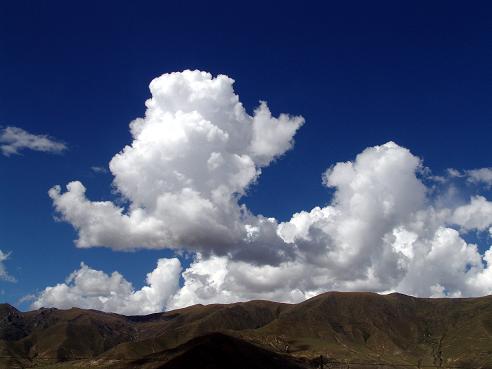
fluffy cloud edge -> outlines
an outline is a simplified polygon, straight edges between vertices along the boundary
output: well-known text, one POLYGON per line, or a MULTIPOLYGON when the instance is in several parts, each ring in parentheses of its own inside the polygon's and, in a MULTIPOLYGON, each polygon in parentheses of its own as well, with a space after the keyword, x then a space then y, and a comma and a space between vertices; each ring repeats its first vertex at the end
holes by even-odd
MULTIPOLYGON (((393 142, 367 148, 352 161, 337 163, 323 174, 323 183, 335 189, 331 204, 294 214, 290 220, 279 224, 273 219, 264 218, 284 243, 280 247, 290 247, 294 257, 276 264, 248 262, 232 256, 196 253, 192 264, 183 271, 179 259, 159 259, 158 266, 147 276, 147 285, 137 292, 117 271, 110 275, 91 269, 84 264, 68 278, 67 282, 45 289, 37 298, 32 307, 48 306, 65 307, 73 305, 123 313, 141 314, 183 307, 199 303, 226 303, 256 299, 265 299, 286 302, 298 302, 327 290, 388 292, 395 291, 421 297, 476 296, 492 293, 492 249, 480 252, 477 245, 465 241, 462 235, 472 231, 485 232, 492 226, 492 203, 482 196, 472 197, 469 202, 452 208, 440 206, 428 197, 429 190, 418 176, 422 164, 419 158, 393 142), (102 293, 90 289, 91 285, 106 286, 102 293), (97 277, 98 283, 85 283, 86 276, 97 277), (166 260, 172 260, 172 269, 166 260)), ((248 229, 250 238, 258 237, 258 230, 251 225, 248 229)), ((67 191, 72 195, 83 191, 82 187, 67 191)))
POLYGON ((147 274, 145 286, 138 290, 134 289, 131 283, 124 278, 119 272, 115 271, 109 274, 91 268, 82 262, 80 268, 71 273, 64 283, 60 283, 54 286, 47 287, 35 297, 31 307, 35 309, 42 307, 55 307, 65 309, 74 307, 95 309, 108 312, 113 312, 130 315, 150 314, 161 310, 168 305, 168 300, 175 294, 179 287, 179 280, 182 266, 177 258, 170 259, 158 259, 156 268, 147 274))
MULTIPOLYGON (((325 290, 397 291, 418 296, 471 296, 492 293, 491 250, 480 252, 478 246, 464 240, 465 233, 492 231, 492 203, 481 195, 459 203, 440 202, 434 193, 450 179, 465 176, 480 184, 488 178, 486 170, 462 172, 451 170, 446 181, 433 181, 432 188, 426 184, 425 176, 432 180, 421 159, 394 142, 366 148, 351 161, 336 163, 323 174, 323 184, 334 189, 330 204, 293 214, 289 221, 279 223, 275 218, 252 214, 239 200, 258 179, 262 170, 292 147, 295 133, 304 122, 303 118, 282 114, 275 118, 263 101, 251 116, 245 110, 233 89, 233 80, 223 74, 216 77, 199 71, 164 74, 150 83, 151 97, 146 103, 145 117, 131 121, 132 143, 114 156, 109 165, 116 190, 128 203, 128 210, 110 201, 92 201, 86 197, 84 185, 78 181, 70 182, 64 190, 56 185, 49 193, 57 213, 78 231, 78 247, 108 246, 116 250, 155 248, 187 249, 195 254, 195 261, 182 272, 183 285, 170 294, 148 303, 149 309, 179 307, 194 303, 223 302, 260 298, 294 302, 325 290)), ((70 303, 90 301, 103 309, 111 309, 113 299, 93 299, 74 277, 58 288, 74 295, 70 303)), ((141 294, 118 274, 104 277, 108 284, 115 278, 124 306, 141 294)), ((55 290, 44 291, 38 301, 52 304, 55 290)), ((80 269, 82 275, 97 275, 84 265, 80 269)), ((157 282, 147 282, 146 291, 153 292, 157 282)))
POLYGON ((262 170, 293 147, 295 134, 305 121, 302 117, 284 114, 274 117, 265 102, 261 102, 251 116, 245 109, 233 89, 234 80, 224 75, 213 76, 206 72, 186 70, 182 72, 165 74, 150 82, 151 99, 146 100, 146 115, 129 123, 133 141, 112 158, 109 164, 115 190, 128 204, 128 210, 110 201, 92 201, 86 197, 84 185, 78 181, 71 182, 65 188, 54 186, 49 193, 58 216, 74 226, 78 232, 77 247, 105 246, 117 250, 144 248, 186 248, 190 251, 206 254, 231 255, 238 258, 276 264, 289 257, 289 249, 280 247, 284 243, 275 231, 276 225, 274 219, 252 214, 239 200, 258 179, 262 170))

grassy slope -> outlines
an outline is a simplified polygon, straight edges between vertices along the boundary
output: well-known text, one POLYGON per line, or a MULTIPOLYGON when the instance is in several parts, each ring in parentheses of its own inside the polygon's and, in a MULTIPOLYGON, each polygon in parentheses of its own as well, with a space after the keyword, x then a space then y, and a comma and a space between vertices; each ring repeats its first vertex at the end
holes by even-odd
MULTIPOLYGON (((179 348, 186 351, 186 342, 213 332, 222 332, 270 351, 310 360, 320 355, 338 360, 416 364, 420 360, 423 365, 461 365, 472 368, 487 366, 492 367, 492 297, 469 299, 420 299, 397 294, 384 296, 368 293, 326 293, 296 305, 282 304, 265 301, 255 301, 225 305, 195 306, 145 317, 128 317, 78 309, 63 310, 47 309, 22 314, 0 305, 0 347, 4 355, 37 357, 36 362, 48 364, 46 358, 73 359, 81 356, 99 358, 91 367, 105 367, 96 365, 115 358, 136 359, 149 358, 179 348)), ((88 366, 88 362, 59 364, 50 367, 88 366)), ((7 363, 0 361, 0 367, 13 367, 21 359, 7 363)), ((130 361, 123 361, 112 367, 126 367, 130 361)))

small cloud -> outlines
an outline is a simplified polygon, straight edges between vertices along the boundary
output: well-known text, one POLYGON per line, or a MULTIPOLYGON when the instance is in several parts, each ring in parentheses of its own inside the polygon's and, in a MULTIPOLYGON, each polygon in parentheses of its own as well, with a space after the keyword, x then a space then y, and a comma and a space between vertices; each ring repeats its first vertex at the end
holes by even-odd
POLYGON ((16 305, 19 305, 27 302, 31 302, 35 300, 37 296, 34 294, 28 294, 22 297, 17 301, 16 305))
POLYGON ((67 149, 67 147, 65 143, 58 141, 47 135, 40 135, 32 134, 18 127, 9 126, 0 130, 0 149, 3 155, 9 157, 7 156, 18 154, 23 150, 28 149, 35 151, 54 153, 60 153, 67 149))
POLYGON ((9 282, 16 282, 16 279, 8 273, 4 264, 4 260, 5 261, 9 258, 10 254, 10 252, 8 253, 4 253, 1 249, 0 251, 0 280, 6 281, 9 282))
POLYGON ((459 178, 464 176, 459 170, 452 168, 448 168, 447 171, 448 176, 452 178, 459 178))
POLYGON ((94 173, 103 174, 109 173, 108 172, 108 171, 105 167, 99 166, 92 166, 91 169, 94 173))
POLYGON ((489 187, 492 186, 492 168, 481 168, 477 169, 467 170, 466 173, 468 177, 467 180, 472 183, 477 184, 483 184, 489 187))
POLYGON ((449 178, 464 178, 468 183, 478 185, 483 185, 487 187, 492 187, 492 168, 488 167, 480 168, 468 170, 460 171, 456 169, 451 168, 447 169, 447 173, 449 178))

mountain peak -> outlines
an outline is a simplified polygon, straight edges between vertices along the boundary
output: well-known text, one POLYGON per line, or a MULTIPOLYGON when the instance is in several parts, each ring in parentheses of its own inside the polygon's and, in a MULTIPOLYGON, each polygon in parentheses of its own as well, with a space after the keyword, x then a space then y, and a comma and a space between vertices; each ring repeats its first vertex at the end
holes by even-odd
POLYGON ((19 313, 19 311, 13 306, 7 303, 0 303, 0 317, 2 317, 10 313, 19 313))

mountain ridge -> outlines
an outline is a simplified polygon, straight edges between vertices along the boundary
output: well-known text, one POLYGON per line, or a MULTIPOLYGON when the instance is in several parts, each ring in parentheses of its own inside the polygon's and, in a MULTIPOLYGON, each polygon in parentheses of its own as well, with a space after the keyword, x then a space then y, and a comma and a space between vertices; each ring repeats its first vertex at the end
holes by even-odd
MULTIPOLYGON (((33 366, 58 368, 84 365, 91 361, 91 367, 128 368, 136 362, 143 368, 166 367, 168 361, 175 358, 172 350, 178 350, 181 359, 173 361, 174 365, 193 362, 194 352, 206 353, 208 349, 218 355, 219 342, 224 342, 230 355, 234 347, 249 353, 260 360, 289 363, 293 367, 308 367, 320 356, 326 360, 403 365, 424 365, 492 368, 492 296, 469 298, 419 298, 396 293, 384 295, 368 292, 346 292, 330 291, 296 304, 281 303, 264 300, 256 300, 226 304, 195 305, 180 309, 146 315, 129 316, 75 308, 64 310, 49 307, 23 313, 7 303, 0 306, 0 367, 8 368, 33 366), (163 358, 155 360, 159 352, 163 358), (263 359, 267 353, 272 357, 268 359, 263 359)), ((230 356, 221 363, 227 366, 235 357, 230 356)), ((213 363, 213 358, 203 357, 203 362, 213 363)))

